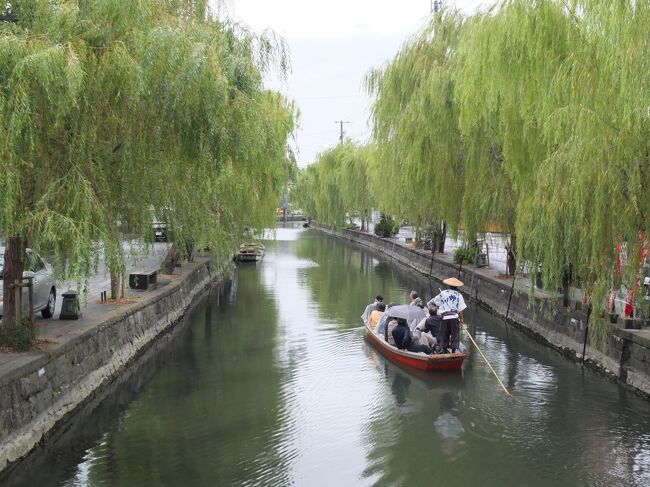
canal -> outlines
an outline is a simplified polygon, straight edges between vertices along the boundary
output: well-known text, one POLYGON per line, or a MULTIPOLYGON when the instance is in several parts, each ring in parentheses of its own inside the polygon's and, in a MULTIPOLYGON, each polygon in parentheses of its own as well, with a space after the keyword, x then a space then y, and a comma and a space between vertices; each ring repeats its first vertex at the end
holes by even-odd
POLYGON ((157 344, 100 398, 89 404, 35 452, 0 479, 0 485, 59 486, 378 486, 463 485, 490 486, 645 486, 650 485, 650 404, 615 384, 576 365, 513 330, 506 331, 501 321, 478 309, 470 309, 467 320, 478 341, 515 398, 505 396, 478 355, 472 351, 461 373, 410 373, 389 362, 366 342, 359 317, 364 307, 379 292, 389 301, 404 302, 412 288, 429 298, 432 290, 427 280, 356 247, 309 229, 278 229, 262 263, 240 266, 233 280, 210 295, 188 316, 188 323, 157 344))

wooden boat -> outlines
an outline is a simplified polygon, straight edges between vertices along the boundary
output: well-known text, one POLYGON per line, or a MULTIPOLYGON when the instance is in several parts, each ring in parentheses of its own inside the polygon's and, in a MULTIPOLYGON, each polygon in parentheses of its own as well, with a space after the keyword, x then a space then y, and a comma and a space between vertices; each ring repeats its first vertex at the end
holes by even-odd
POLYGON ((365 325, 368 339, 382 354, 396 362, 412 368, 428 371, 439 371, 460 370, 467 355, 465 346, 461 344, 461 353, 437 354, 429 355, 422 353, 415 353, 404 350, 401 350, 385 341, 382 337, 376 334, 366 322, 365 325))
POLYGON ((246 243, 240 245, 240 247, 235 256, 235 260, 242 262, 256 262, 261 261, 265 254, 265 247, 262 243, 254 242, 246 243))

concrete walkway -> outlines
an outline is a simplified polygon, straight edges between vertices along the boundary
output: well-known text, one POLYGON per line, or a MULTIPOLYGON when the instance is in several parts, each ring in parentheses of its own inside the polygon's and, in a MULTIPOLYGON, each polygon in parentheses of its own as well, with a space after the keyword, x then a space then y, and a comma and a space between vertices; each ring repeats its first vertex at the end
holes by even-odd
MULTIPOLYGON (((176 271, 174 275, 159 277, 157 286, 149 290, 131 290, 125 282, 125 304, 100 303, 100 292, 105 291, 110 295, 110 276, 102 260, 96 274, 88 279, 88 299, 81 299, 82 315, 79 320, 58 320, 61 307, 61 293, 78 287, 75 283, 63 282, 57 284, 57 299, 54 316, 49 319, 42 319, 41 314, 37 313, 35 322, 37 341, 32 350, 22 353, 0 352, 0 380, 18 370, 24 365, 40 358, 51 350, 68 345, 75 339, 109 319, 127 310, 129 306, 153 296, 167 285, 172 280, 183 274, 183 269, 176 271)), ((165 243, 155 243, 147 250, 140 249, 137 243, 129 242, 124 244, 126 255, 134 255, 127 259, 127 273, 137 269, 158 269, 171 244, 165 243)))

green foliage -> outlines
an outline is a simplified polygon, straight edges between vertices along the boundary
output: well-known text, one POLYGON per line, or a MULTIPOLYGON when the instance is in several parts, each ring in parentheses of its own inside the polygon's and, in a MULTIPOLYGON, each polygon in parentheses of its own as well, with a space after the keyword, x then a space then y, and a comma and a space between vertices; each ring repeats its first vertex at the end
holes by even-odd
POLYGON ((348 141, 318 155, 318 161, 300 172, 295 190, 293 194, 297 204, 305 214, 325 224, 341 228, 345 223, 346 215, 356 213, 362 215, 373 206, 374 198, 369 186, 368 177, 370 162, 373 153, 371 147, 364 147, 348 141))
POLYGON ((28 319, 16 322, 16 321, 5 323, 3 322, 0 326, 0 345, 10 348, 16 351, 25 351, 30 348, 35 338, 35 331, 28 319))
POLYGON ((443 227, 441 222, 429 221, 422 227, 421 240, 421 247, 426 250, 431 250, 438 247, 437 246, 444 236, 443 227))
POLYGON ((399 229, 399 224, 395 221, 393 217, 382 214, 379 222, 376 223, 374 227, 374 233, 378 236, 384 238, 393 237, 398 233, 399 229))
POLYGON ((86 1, 54 2, 47 0, 16 1, 17 24, 0 25, 0 184, 0 234, 25 236, 32 247, 54 248, 56 269, 68 279, 82 279, 93 271, 101 245, 111 270, 121 269, 124 259, 121 243, 123 232, 146 238, 151 234, 152 212, 164 220, 182 250, 196 244, 227 256, 238 243, 239 233, 244 225, 261 228, 274 222, 276 207, 288 177, 295 171, 295 162, 286 142, 293 130, 297 112, 292 103, 262 86, 262 74, 269 69, 287 69, 286 46, 270 36, 257 36, 240 27, 222 22, 210 13, 207 1, 183 0, 86 1))
MULTIPOLYGON (((602 302, 611 287, 635 289, 649 232, 650 206, 650 111, 650 45, 647 41, 647 27, 650 23, 650 2, 593 0, 503 0, 490 10, 465 18, 451 9, 436 15, 428 26, 407 41, 390 63, 369 73, 366 86, 372 95, 373 153, 367 167, 368 185, 377 209, 409 220, 419 229, 429 221, 445 221, 453 235, 461 230, 468 243, 492 226, 516 236, 518 260, 530 263, 543 262, 545 288, 559 290, 566 268, 595 306, 602 302), (617 245, 624 242, 626 250, 619 278, 614 282, 617 245)), ((312 193, 315 215, 324 195, 312 193)), ((323 175, 313 173, 308 179, 313 185, 323 175)), ((595 331, 602 336, 607 329, 599 324, 595 331)))
POLYGON ((427 204, 423 191, 412 209, 403 201, 381 201, 382 207, 412 217, 423 211, 446 219, 454 232, 461 224, 469 241, 492 224, 517 235, 519 259, 544 263, 544 286, 558 290, 567 267, 594 303, 601 303, 612 283, 616 243, 625 242, 628 248, 621 281, 632 289, 640 268, 640 249, 648 232, 649 200, 646 195, 649 181, 648 55, 647 32, 650 10, 648 2, 608 2, 604 0, 554 1, 505 0, 489 11, 462 20, 455 12, 445 12, 434 19, 433 24, 405 45, 390 65, 369 75, 369 85, 376 98, 373 109, 374 135, 383 167, 396 166, 397 184, 426 186, 428 171, 443 179, 450 173, 455 177, 431 192, 436 199, 427 204), (440 149, 445 142, 452 148, 446 153, 440 149))
POLYGON ((460 222, 462 193, 465 179, 463 161, 464 147, 458 125, 458 109, 454 99, 454 76, 455 57, 463 25, 462 16, 456 14, 443 17, 437 16, 434 22, 406 43, 394 59, 382 69, 371 72, 367 79, 368 90, 376 98, 372 108, 373 140, 377 147, 371 174, 371 188, 377 199, 378 206, 382 211, 405 217, 417 227, 432 218, 444 215, 449 224, 456 230, 460 222))
POLYGON ((468 246, 457 247, 454 252, 453 261, 457 264, 465 263, 474 264, 477 262, 477 258, 480 251, 478 247, 470 245, 468 246))

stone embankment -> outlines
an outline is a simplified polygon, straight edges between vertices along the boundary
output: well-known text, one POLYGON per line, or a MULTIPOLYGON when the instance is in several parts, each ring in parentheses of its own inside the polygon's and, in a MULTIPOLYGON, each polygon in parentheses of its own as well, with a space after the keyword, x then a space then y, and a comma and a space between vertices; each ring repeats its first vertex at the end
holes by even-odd
POLYGON ((228 262, 217 267, 210 258, 197 258, 196 263, 184 264, 182 271, 171 276, 160 276, 158 287, 137 297, 137 302, 94 313, 77 322, 47 322, 48 327, 60 327, 61 333, 58 339, 41 345, 40 349, 22 354, 3 354, 4 361, 0 365, 0 472, 9 464, 29 453, 45 436, 120 375, 133 361, 162 335, 176 325, 195 300, 215 282, 225 277, 232 264, 228 262))
MULTIPOLYGON (((542 343, 553 348, 574 361, 581 362, 585 337, 587 335, 585 358, 586 365, 601 372, 631 388, 646 398, 650 398, 650 330, 628 330, 613 326, 604 344, 592 347, 591 336, 587 331, 587 314, 577 303, 570 309, 562 307, 560 296, 536 290, 531 294, 529 289, 530 281, 522 278, 515 287, 508 313, 508 323, 542 343)), ((450 256, 437 254, 432 259, 431 252, 416 250, 393 239, 386 239, 353 230, 334 230, 315 224, 316 229, 331 235, 351 241, 369 248, 440 283, 444 278, 459 275, 459 265, 453 263, 450 256)), ((460 270, 460 277, 465 283, 464 292, 470 299, 497 316, 505 317, 512 285, 512 278, 503 279, 494 269, 464 265, 460 270)))

